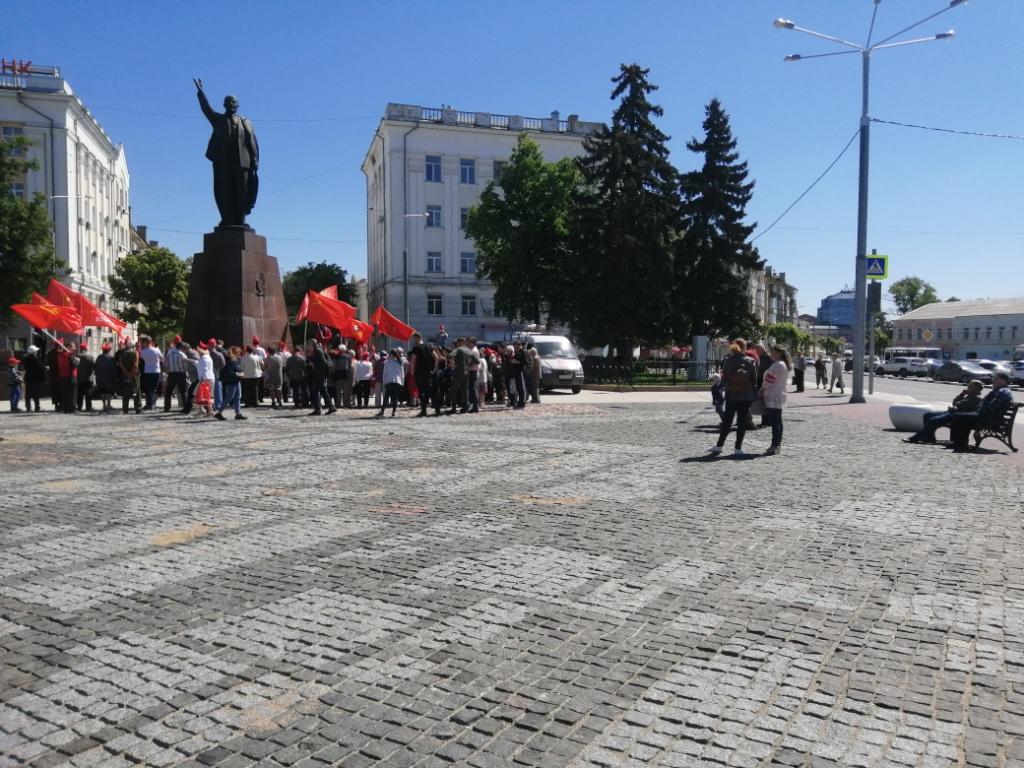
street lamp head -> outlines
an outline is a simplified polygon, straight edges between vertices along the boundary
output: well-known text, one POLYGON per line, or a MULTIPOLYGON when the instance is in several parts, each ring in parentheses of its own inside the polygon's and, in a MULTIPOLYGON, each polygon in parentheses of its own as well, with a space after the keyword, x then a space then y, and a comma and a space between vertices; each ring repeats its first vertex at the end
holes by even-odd
POLYGON ((955 30, 948 30, 948 31, 936 34, 934 39, 938 40, 949 39, 955 37, 955 30))
POLYGON ((793 29, 795 26, 795 22, 787 19, 782 18, 778 18, 773 21, 773 25, 777 28, 784 29, 793 29))
POLYGON ((784 57, 784 62, 793 62, 801 60, 802 56, 798 54, 792 54, 784 57))
POLYGON ((955 7, 959 5, 964 4, 968 1, 966 0, 951 0, 949 6, 950 8, 955 7))

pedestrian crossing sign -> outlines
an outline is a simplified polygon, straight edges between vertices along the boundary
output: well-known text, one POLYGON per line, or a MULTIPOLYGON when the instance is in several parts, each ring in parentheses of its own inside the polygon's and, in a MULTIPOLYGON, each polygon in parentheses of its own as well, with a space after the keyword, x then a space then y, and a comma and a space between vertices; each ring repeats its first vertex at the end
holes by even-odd
POLYGON ((866 278, 874 280, 882 280, 887 278, 888 270, 888 255, 872 254, 866 257, 866 278))

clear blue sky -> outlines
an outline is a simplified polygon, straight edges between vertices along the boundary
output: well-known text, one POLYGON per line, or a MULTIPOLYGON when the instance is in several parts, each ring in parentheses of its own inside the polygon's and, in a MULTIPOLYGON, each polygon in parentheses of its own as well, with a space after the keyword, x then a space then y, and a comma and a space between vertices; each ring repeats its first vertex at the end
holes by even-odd
MULTIPOLYGON (((778 15, 814 29, 863 43, 873 7, 871 0, 561 1, 319 2, 122 2, 53 0, 19 5, 0 25, 0 55, 56 65, 115 140, 125 144, 131 175, 133 220, 183 257, 201 249, 201 235, 216 223, 208 162, 202 157, 210 128, 199 112, 190 78, 201 76, 215 104, 229 91, 239 97, 242 113, 254 121, 261 146, 261 198, 250 220, 286 270, 309 261, 334 260, 356 275, 365 276, 365 181, 358 167, 388 101, 535 116, 576 113, 586 120, 608 119, 610 81, 622 61, 650 67, 676 167, 687 171, 697 162, 684 143, 700 131, 704 105, 715 95, 722 100, 757 187, 748 214, 764 228, 818 176, 855 132, 860 109, 860 62, 857 54, 786 64, 784 54, 832 51, 830 44, 771 26, 778 15)), ((935 284, 941 297, 1024 296, 1018 271, 1024 238, 1021 218, 1024 141, 953 135, 875 124, 873 128, 869 246, 892 256, 891 276, 918 275, 935 284)), ((893 121, 991 133, 1024 134, 1024 80, 1021 61, 1024 4, 1016 0, 972 0, 916 30, 923 35, 956 28, 957 38, 878 53, 872 63, 872 116, 893 121)), ((801 312, 814 312, 821 298, 852 283, 855 239, 857 157, 856 142, 828 176, 773 230, 756 242, 763 256, 797 286, 801 312)), ((876 30, 885 36, 947 4, 948 0, 882 0, 876 30)))

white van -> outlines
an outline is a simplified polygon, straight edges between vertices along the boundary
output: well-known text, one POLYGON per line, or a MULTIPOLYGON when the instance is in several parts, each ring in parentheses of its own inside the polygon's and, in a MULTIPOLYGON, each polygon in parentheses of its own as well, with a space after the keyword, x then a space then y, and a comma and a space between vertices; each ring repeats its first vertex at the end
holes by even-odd
POLYGON ((580 393, 584 380, 583 368, 577 352, 569 340, 565 336, 524 334, 522 338, 525 342, 533 344, 537 350, 541 363, 541 390, 568 388, 575 394, 580 393))

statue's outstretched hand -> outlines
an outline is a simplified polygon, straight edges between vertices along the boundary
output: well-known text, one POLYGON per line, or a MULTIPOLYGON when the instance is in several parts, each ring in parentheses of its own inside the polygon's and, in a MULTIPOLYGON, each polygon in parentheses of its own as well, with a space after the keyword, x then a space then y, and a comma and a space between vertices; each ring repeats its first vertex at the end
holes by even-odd
POLYGON ((203 91, 204 89, 203 83, 201 79, 199 79, 193 78, 193 81, 198 91, 203 91))

